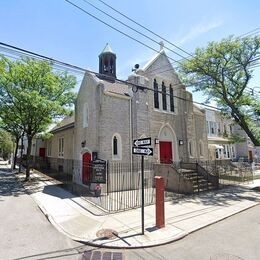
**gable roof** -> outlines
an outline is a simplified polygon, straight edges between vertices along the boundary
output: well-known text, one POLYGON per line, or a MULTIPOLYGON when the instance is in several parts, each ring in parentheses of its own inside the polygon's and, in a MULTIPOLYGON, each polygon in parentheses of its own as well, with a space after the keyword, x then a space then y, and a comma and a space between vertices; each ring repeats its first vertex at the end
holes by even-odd
POLYGON ((143 71, 147 71, 159 58, 160 56, 164 56, 168 61, 170 67, 173 69, 173 67, 169 60, 169 59, 164 50, 165 49, 161 49, 158 53, 151 58, 151 60, 150 60, 144 65, 142 69, 143 71))
POLYGON ((52 128, 50 132, 52 133, 64 130, 70 128, 74 127, 75 117, 74 112, 73 115, 65 117, 64 119, 53 128, 52 128))

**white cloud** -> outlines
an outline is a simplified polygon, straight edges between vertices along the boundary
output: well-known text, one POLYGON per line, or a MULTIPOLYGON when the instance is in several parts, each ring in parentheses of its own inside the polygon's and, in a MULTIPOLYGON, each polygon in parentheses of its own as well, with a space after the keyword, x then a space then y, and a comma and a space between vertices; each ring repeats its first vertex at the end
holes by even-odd
POLYGON ((204 22, 196 25, 197 26, 193 26, 187 34, 175 42, 178 45, 183 45, 183 44, 192 40, 203 34, 208 32, 216 28, 221 26, 223 23, 223 21, 222 21, 218 20, 220 21, 208 22, 209 23, 204 22))

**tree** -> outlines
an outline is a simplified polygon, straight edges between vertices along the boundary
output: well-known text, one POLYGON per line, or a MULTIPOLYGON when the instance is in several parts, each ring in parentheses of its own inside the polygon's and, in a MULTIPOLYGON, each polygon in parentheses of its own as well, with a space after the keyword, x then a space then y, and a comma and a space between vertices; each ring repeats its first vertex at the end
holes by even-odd
POLYGON ((74 76, 70 75, 66 72, 59 73, 54 71, 50 62, 45 60, 41 61, 31 58, 23 58, 20 60, 12 61, 7 58, 2 56, 0 60, 0 109, 3 111, 9 111, 21 124, 21 128, 27 138, 28 143, 28 147, 26 155, 26 180, 30 179, 30 157, 33 137, 37 134, 46 131, 49 125, 56 119, 65 115, 70 112, 70 108, 74 101, 75 95, 72 91, 76 84, 76 80, 74 76))
POLYGON ((0 155, 5 159, 7 159, 12 151, 13 147, 13 144, 11 136, 9 133, 1 129, 0 130, 0 155))
POLYGON ((19 141, 21 138, 23 134, 23 132, 22 125, 20 121, 13 112, 12 110, 8 109, 6 110, 3 106, 0 112, 1 119, 0 122, 0 129, 2 129, 9 133, 14 139, 15 145, 15 150, 13 160, 13 169, 15 169, 17 160, 17 156, 19 141))
POLYGON ((232 117, 242 128, 255 145, 260 145, 260 131, 256 124, 255 115, 259 115, 260 111, 260 104, 259 99, 247 92, 248 83, 252 77, 253 68, 251 68, 259 59, 260 37, 238 39, 230 37, 219 42, 210 42, 206 48, 197 48, 193 57, 182 62, 179 71, 183 78, 184 82, 194 85, 196 91, 202 91, 208 98, 208 100, 213 100, 217 102, 219 107, 222 112, 232 117))

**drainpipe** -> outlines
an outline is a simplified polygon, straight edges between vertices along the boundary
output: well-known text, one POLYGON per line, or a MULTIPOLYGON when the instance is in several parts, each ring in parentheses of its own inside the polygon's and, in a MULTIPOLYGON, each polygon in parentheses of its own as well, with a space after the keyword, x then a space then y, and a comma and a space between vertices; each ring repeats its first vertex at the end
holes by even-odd
POLYGON ((132 133, 132 98, 130 98, 129 101, 129 144, 130 148, 129 146, 130 156, 130 171, 132 174, 132 159, 133 161, 132 154, 132 142, 133 138, 132 133))

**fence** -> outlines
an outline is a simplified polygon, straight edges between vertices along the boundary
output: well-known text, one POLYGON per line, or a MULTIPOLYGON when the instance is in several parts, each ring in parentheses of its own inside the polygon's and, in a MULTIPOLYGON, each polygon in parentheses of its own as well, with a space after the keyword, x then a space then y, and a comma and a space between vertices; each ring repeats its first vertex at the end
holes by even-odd
MULTIPOLYGON (((142 182, 141 177, 141 162, 139 161, 133 163, 107 162, 105 166, 106 170, 101 182, 98 186, 100 187, 101 191, 100 195, 95 192, 97 185, 92 179, 97 178, 95 172, 95 164, 92 162, 89 163, 75 160, 66 160, 58 158, 41 158, 37 157, 33 159, 33 167, 40 170, 49 176, 63 182, 63 187, 71 192, 84 198, 98 206, 107 212, 114 212, 127 210, 140 207, 141 205, 141 186, 142 182)), ((144 201, 145 205, 150 205, 155 203, 155 193, 154 180, 155 174, 153 162, 144 160, 144 201)), ((165 198, 169 200, 180 195, 171 192, 165 192, 165 198)), ((101 175, 99 175, 99 183, 101 175)))
MULTIPOLYGON (((44 158, 36 157, 32 159, 33 167, 40 170, 51 177, 61 181, 64 188, 75 194, 84 198, 98 206, 105 212, 116 212, 136 208, 141 206, 141 162, 139 161, 133 163, 109 162, 105 162, 101 168, 96 166, 93 162, 85 163, 75 160, 67 160, 60 158, 44 158), (100 194, 96 193, 98 187, 100 194), (97 185, 97 182, 101 183, 97 185)), ((175 168, 178 168, 178 172, 181 172, 183 168, 194 166, 194 170, 201 169, 200 174, 204 176, 206 180, 213 181, 216 179, 221 187, 242 182, 250 182, 253 178, 253 174, 251 168, 247 165, 238 165, 226 160, 224 161, 200 161, 196 163, 175 163, 175 168)), ((144 199, 145 205, 150 205, 155 203, 155 197, 154 178, 156 174, 154 162, 144 160, 144 199)), ((165 191, 165 199, 168 200, 178 199, 182 195, 169 191, 165 191)), ((166 174, 165 177, 166 188, 168 182, 172 182, 172 177, 166 174)))
POLYGON ((253 180, 253 173, 251 165, 248 163, 233 162, 229 160, 216 160, 214 161, 200 161, 199 164, 203 166, 207 172, 217 176, 219 177, 219 181, 220 187, 227 185, 237 184, 242 183, 249 182, 253 180))

